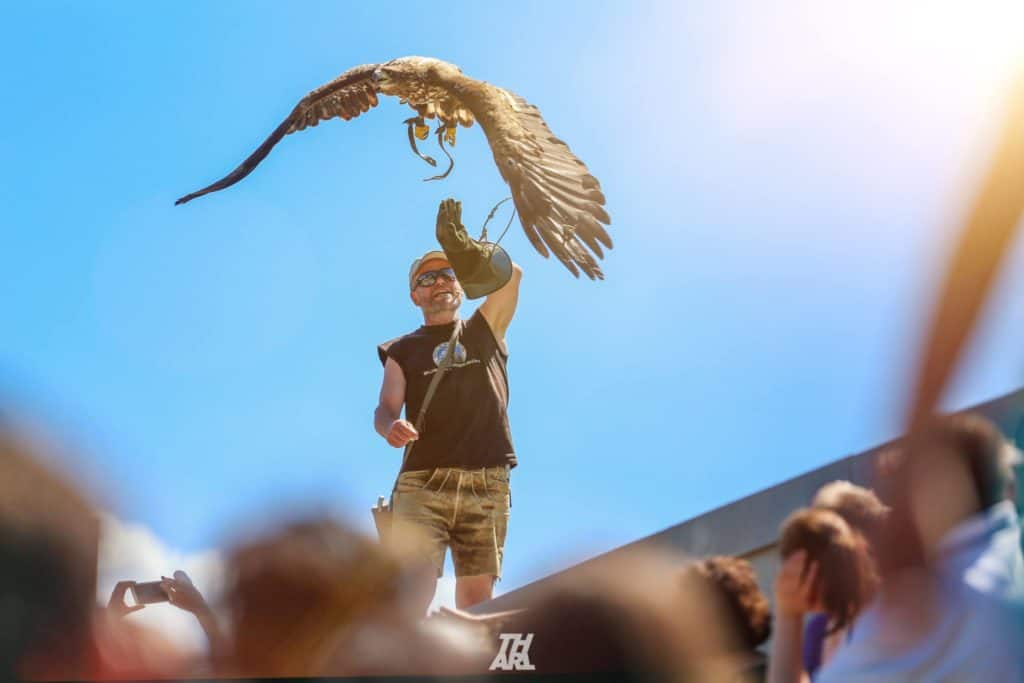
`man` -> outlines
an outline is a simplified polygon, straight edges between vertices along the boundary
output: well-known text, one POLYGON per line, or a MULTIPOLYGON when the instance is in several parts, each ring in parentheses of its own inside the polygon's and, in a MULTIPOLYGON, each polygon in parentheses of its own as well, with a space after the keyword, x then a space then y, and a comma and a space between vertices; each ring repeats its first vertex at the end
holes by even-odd
POLYGON ((459 203, 449 199, 442 202, 438 216, 438 237, 448 253, 429 251, 414 261, 409 273, 410 299, 422 311, 424 326, 378 348, 385 372, 374 422, 376 431, 395 449, 413 443, 401 470, 394 496, 394 536, 406 544, 416 536, 415 547, 437 570, 424 593, 424 610, 432 597, 443 566, 445 550, 450 546, 456 575, 456 606, 462 609, 491 598, 494 581, 499 578, 510 506, 509 471, 517 465, 507 417, 508 397, 506 331, 515 313, 522 269, 511 263, 506 283, 488 296, 469 320, 461 321, 458 315, 464 292, 451 261, 456 259, 463 273, 477 273, 491 261, 467 265, 462 245, 479 246, 466 237, 459 203), (442 364, 446 365, 419 432, 414 426, 431 380, 442 364), (448 343, 456 325, 459 329, 454 350, 446 361, 448 343))
POLYGON ((980 592, 1000 598, 1024 599, 1024 560, 1020 547, 1020 529, 1012 497, 1013 470, 1008 460, 1011 447, 993 423, 980 415, 964 414, 940 420, 931 437, 928 460, 918 459, 910 463, 914 485, 910 498, 912 518, 933 563, 950 581, 963 582, 980 592))

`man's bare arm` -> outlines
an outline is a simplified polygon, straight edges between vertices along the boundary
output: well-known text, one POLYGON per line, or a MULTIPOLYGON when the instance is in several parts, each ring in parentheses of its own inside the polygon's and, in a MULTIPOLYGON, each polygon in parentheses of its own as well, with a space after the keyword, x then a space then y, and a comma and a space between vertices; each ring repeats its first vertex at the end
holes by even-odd
POLYGON ((505 333, 512 320, 516 310, 522 273, 522 268, 513 262, 512 267, 512 275, 509 281, 500 289, 487 296, 480 308, 480 312, 487 321, 495 337, 499 342, 504 343, 505 333))
POLYGON ((403 371, 395 360, 388 358, 385 364, 385 371, 378 405, 374 414, 374 426, 376 431, 394 447, 402 447, 408 442, 419 437, 413 425, 400 417, 405 398, 406 382, 403 371))

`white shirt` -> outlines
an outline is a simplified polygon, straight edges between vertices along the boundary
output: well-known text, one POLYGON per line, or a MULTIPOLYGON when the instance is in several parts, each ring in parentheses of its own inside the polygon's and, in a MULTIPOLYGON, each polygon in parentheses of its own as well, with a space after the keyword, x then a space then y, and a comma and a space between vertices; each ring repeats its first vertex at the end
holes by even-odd
POLYGON ((948 581, 961 581, 984 594, 999 598, 1024 599, 1024 556, 1021 551, 1021 531, 1014 504, 1010 501, 1003 501, 961 523, 948 532, 938 544, 936 565, 942 577, 948 581))

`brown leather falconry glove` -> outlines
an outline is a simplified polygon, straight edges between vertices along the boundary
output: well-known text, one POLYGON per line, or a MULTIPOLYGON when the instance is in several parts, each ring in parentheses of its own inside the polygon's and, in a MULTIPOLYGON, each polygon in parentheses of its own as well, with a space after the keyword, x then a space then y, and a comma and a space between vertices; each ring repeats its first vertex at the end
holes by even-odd
POLYGON ((439 207, 436 223, 436 236, 468 298, 473 299, 486 295, 502 287, 511 278, 511 261, 503 249, 495 244, 471 239, 461 221, 461 202, 450 198, 442 201, 439 207))

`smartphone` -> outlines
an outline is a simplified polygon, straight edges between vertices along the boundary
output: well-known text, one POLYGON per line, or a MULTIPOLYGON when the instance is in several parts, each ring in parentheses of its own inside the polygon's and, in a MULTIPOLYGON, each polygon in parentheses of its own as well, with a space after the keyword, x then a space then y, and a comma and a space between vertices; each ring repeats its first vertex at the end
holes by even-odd
POLYGON ((132 585, 131 590, 136 604, 150 604, 154 603, 165 602, 169 600, 168 596, 163 589, 160 581, 154 581, 150 582, 139 582, 132 585))

